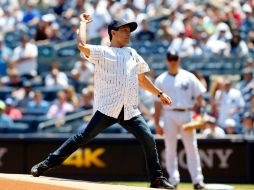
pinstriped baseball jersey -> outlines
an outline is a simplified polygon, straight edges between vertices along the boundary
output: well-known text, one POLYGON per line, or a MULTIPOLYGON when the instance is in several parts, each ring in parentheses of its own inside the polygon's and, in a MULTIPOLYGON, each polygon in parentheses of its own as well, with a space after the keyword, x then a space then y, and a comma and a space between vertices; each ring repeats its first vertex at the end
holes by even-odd
POLYGON ((90 56, 85 58, 89 61, 95 65, 94 76, 94 112, 98 110, 99 111, 111 117, 117 118, 123 106, 124 106, 124 120, 128 120, 135 116, 139 115, 141 113, 138 109, 138 74, 140 74, 149 71, 149 65, 145 62, 141 56, 139 56, 135 50, 129 47, 118 48, 114 47, 91 45, 86 45, 90 50, 90 56))

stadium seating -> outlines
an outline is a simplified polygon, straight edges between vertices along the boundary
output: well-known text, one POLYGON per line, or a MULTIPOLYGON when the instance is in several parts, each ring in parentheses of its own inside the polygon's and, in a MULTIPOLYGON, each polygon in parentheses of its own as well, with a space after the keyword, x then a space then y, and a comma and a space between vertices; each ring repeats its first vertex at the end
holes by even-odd
POLYGON ((2 86, 0 89, 0 100, 4 100, 8 97, 10 97, 13 90, 13 88, 5 86, 2 86))
POLYGON ((25 124, 27 124, 29 127, 29 131, 32 132, 37 132, 38 127, 39 123, 43 122, 44 121, 48 120, 49 119, 45 116, 29 115, 27 115, 20 119, 15 119, 14 122, 20 124, 20 123, 25 124))
POLYGON ((57 94, 59 91, 65 89, 62 87, 38 87, 35 89, 41 91, 41 93, 42 93, 45 100, 50 102, 56 99, 57 95, 57 94))

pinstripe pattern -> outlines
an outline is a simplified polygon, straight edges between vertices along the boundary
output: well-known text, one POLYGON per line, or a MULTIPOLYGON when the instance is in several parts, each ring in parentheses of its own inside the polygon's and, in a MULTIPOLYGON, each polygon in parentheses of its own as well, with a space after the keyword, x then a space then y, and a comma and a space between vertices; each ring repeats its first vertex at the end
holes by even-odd
POLYGON ((124 119, 128 120, 135 116, 139 115, 141 113, 138 109, 138 74, 140 74, 149 71, 149 67, 142 57, 138 55, 136 51, 130 47, 118 48, 105 46, 87 45, 90 50, 90 58, 85 58, 95 65, 94 81, 95 85, 94 96, 94 112, 98 110, 99 111, 111 117, 117 118, 123 106, 124 106, 124 119))

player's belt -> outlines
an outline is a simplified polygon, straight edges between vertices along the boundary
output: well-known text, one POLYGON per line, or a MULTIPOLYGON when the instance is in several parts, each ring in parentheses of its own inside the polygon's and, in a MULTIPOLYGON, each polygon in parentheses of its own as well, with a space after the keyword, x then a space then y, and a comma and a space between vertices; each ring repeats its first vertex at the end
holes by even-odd
POLYGON ((185 108, 187 109, 179 108, 174 108, 169 110, 179 112, 186 112, 194 110, 191 108, 185 108))

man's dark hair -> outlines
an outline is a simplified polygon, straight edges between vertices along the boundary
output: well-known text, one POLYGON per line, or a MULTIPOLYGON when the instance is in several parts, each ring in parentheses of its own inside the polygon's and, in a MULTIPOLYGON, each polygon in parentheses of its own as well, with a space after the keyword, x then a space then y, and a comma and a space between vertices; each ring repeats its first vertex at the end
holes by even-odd
POLYGON ((116 31, 120 28, 112 28, 108 27, 108 33, 110 41, 112 40, 112 32, 111 34, 112 30, 115 30, 116 31))

